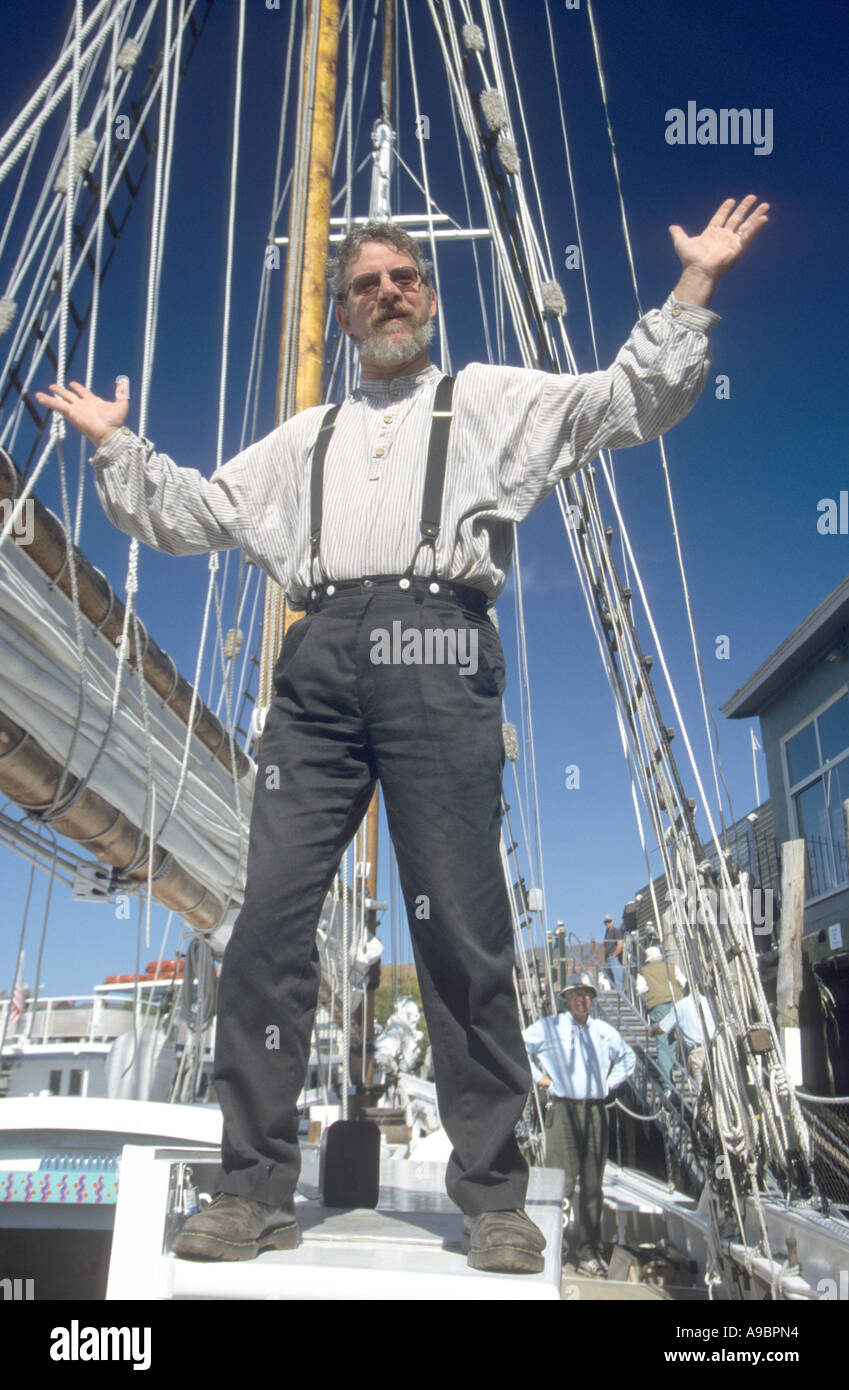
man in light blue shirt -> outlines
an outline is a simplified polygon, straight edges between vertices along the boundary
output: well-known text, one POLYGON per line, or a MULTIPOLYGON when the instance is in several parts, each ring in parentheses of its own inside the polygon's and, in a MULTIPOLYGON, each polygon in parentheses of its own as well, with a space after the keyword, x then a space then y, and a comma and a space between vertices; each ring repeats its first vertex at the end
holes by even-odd
POLYGON ((603 1175, 607 1157, 609 1126, 606 1104, 609 1093, 632 1074, 637 1060, 632 1049, 612 1026, 588 1015, 596 990, 587 979, 573 974, 562 993, 567 1012, 540 1019, 522 1032, 536 1083, 548 1093, 549 1103, 546 1115, 546 1166, 562 1168, 566 1177, 566 1198, 570 1203, 579 1179, 580 1187, 576 1227, 578 1272, 596 1277, 606 1271, 601 1249, 601 1215, 603 1203, 603 1175))

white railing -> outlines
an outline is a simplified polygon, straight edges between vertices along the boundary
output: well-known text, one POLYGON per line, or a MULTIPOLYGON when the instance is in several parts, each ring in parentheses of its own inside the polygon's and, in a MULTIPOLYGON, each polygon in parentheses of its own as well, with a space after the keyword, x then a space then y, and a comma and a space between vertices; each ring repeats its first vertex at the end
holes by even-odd
POLYGON ((40 997, 35 1007, 28 1000, 21 1018, 7 1024, 7 1016, 11 1007, 11 999, 0 999, 0 1037, 5 1033, 6 1046, 67 1040, 86 1042, 105 1042, 132 1028, 132 1008, 125 996, 116 996, 115 1002, 107 996, 68 996, 40 997))

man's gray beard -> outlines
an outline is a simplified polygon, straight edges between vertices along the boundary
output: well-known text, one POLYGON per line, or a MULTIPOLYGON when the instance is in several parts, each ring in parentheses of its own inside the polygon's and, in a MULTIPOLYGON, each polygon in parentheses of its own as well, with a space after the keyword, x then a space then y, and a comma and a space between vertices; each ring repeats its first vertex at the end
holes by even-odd
POLYGON ((427 347, 432 339, 434 331, 434 320, 430 319, 424 324, 410 327, 402 337, 393 339, 384 335, 379 327, 359 343, 360 359, 370 365, 386 369, 405 366, 414 361, 427 347))

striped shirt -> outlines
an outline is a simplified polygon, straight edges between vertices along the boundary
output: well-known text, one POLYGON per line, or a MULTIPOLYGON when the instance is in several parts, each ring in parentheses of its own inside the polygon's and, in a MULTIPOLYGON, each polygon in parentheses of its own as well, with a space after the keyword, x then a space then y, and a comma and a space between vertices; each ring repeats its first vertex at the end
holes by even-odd
MULTIPOLYGON (((707 309, 682 304, 672 295, 662 309, 649 311, 637 324, 610 369, 581 375, 556 375, 529 369, 473 364, 457 373, 436 568, 438 576, 482 588, 493 601, 505 584, 512 551, 512 523, 521 521, 558 483, 594 457, 601 447, 622 448, 652 439, 682 419, 700 394, 710 365, 708 334, 719 318, 707 309)), ((96 486, 107 515, 116 526, 149 545, 175 555, 239 547, 281 586, 294 606, 301 606, 312 583, 309 571, 310 469, 312 451, 326 406, 306 409, 224 465, 209 480, 198 470, 181 467, 127 430, 118 430, 94 454, 96 486)), ((432 364, 421 372, 387 381, 366 380, 343 402, 326 457, 320 561, 326 577, 339 580, 405 572, 418 544, 425 468, 435 388, 442 373, 432 364)), ((417 557, 416 574, 429 574, 432 554, 425 548, 417 557)))

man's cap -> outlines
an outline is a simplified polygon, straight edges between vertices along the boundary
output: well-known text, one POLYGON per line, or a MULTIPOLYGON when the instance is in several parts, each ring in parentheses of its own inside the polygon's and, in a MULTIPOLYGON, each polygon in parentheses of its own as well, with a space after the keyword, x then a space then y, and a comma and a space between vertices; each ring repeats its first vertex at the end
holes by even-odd
POLYGON ((573 974, 569 977, 565 986, 560 992, 562 998, 569 991, 579 989, 588 989, 594 998, 597 996, 597 990, 586 975, 573 974))
POLYGON ((606 915, 603 920, 606 924, 608 922, 613 923, 614 920, 612 916, 608 915, 606 915))

